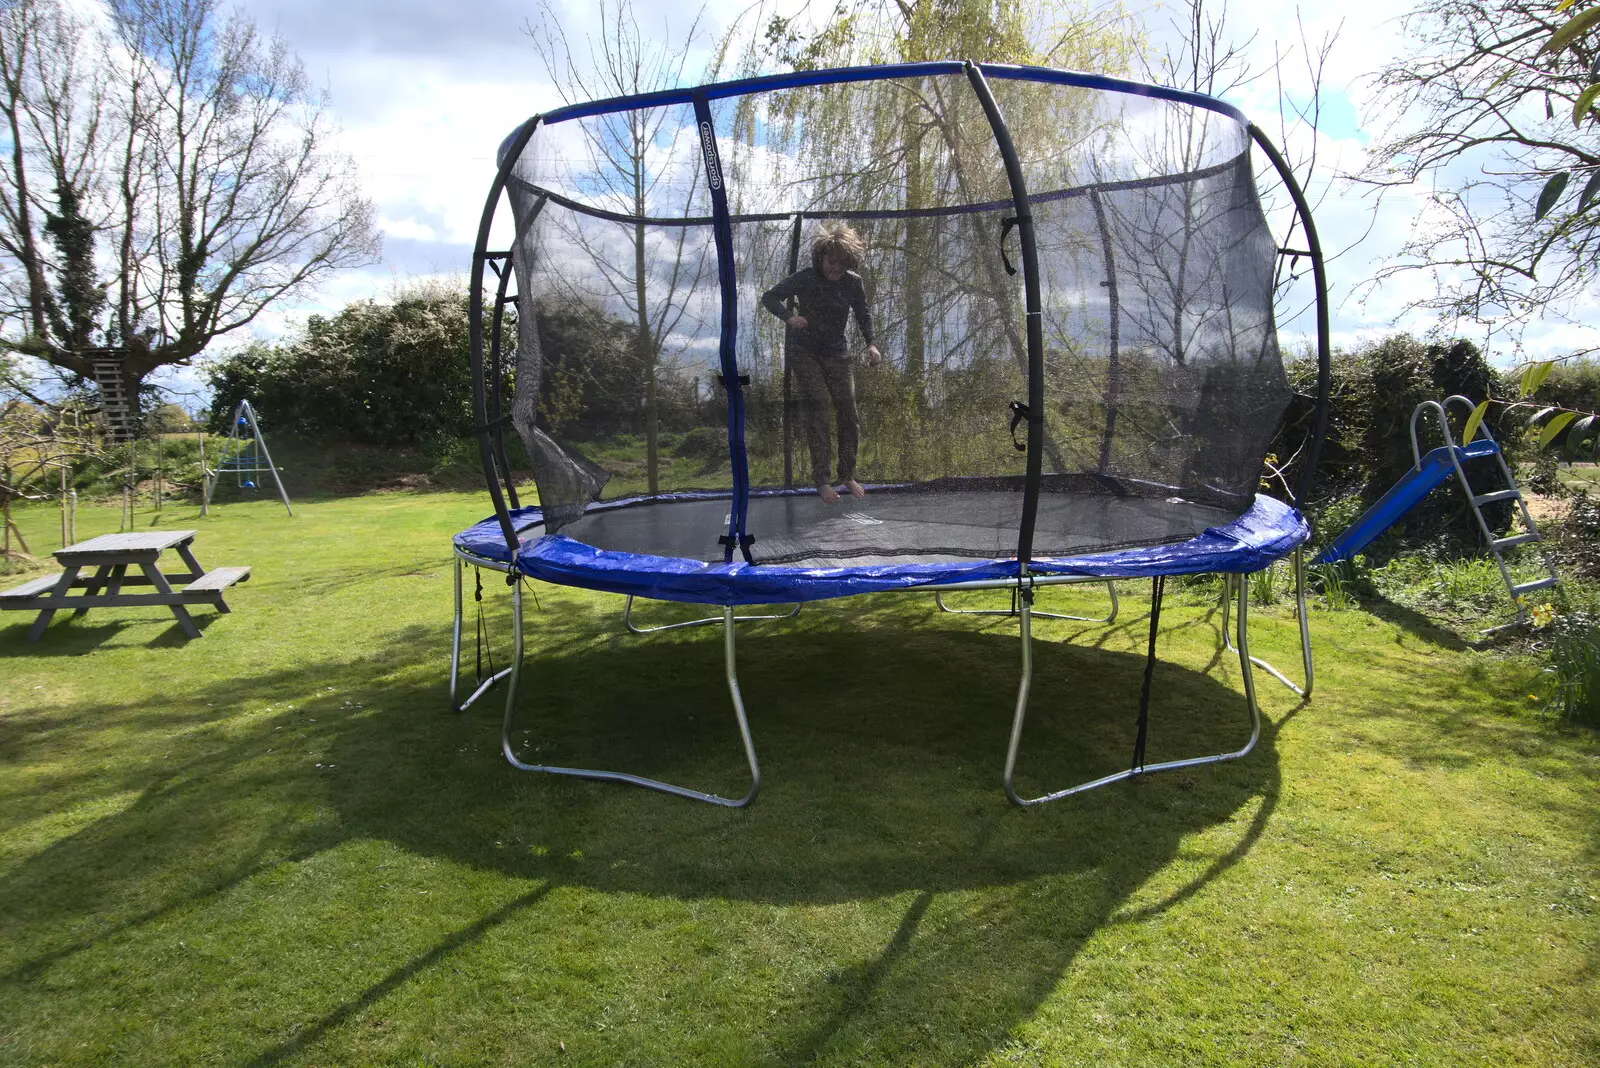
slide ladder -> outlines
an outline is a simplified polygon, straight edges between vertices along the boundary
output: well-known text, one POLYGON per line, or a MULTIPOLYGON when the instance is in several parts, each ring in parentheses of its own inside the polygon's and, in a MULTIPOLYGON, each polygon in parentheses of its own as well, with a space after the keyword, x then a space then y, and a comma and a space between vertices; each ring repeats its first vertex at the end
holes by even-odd
POLYGON ((1556 586, 1558 578, 1547 556, 1541 558, 1548 575, 1528 582, 1516 583, 1503 557, 1506 551, 1520 545, 1544 542, 1498 444, 1481 421, 1472 440, 1460 446, 1456 445, 1448 421, 1448 405, 1463 405, 1470 414, 1475 407, 1470 399, 1457 395, 1440 402, 1427 400, 1414 409, 1410 429, 1415 467, 1318 555, 1314 563, 1329 563, 1351 558, 1453 473, 1461 486, 1515 606, 1517 619, 1506 627, 1523 625, 1528 617, 1523 595, 1556 586), (1515 501, 1524 532, 1496 538, 1483 515, 1483 506, 1502 501, 1515 501), (1474 490, 1463 467, 1463 460, 1494 457, 1503 486, 1481 494, 1474 490), (1446 444, 1422 455, 1418 437, 1418 423, 1426 413, 1435 417, 1446 444))

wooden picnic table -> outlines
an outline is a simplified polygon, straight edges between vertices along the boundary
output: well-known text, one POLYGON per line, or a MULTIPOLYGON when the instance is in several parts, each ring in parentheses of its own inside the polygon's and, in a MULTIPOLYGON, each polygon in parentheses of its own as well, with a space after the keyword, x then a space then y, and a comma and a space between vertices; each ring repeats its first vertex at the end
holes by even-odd
POLYGON ((168 606, 187 635, 192 638, 201 636, 187 610, 193 604, 211 604, 222 614, 230 611, 223 598, 224 589, 249 578, 249 566, 233 566, 204 570, 190 548, 197 531, 175 530, 108 534, 69 546, 53 553, 64 569, 59 575, 42 577, 0 593, 0 609, 38 611, 38 615, 27 633, 27 641, 38 641, 57 610, 71 609, 77 617, 96 607, 168 606), (175 549, 187 569, 184 573, 162 573, 157 562, 166 549, 175 549), (123 587, 154 586, 154 592, 125 593, 123 587), (128 568, 136 565, 142 574, 128 575, 128 568), (84 578, 79 573, 92 566, 94 573, 84 578))

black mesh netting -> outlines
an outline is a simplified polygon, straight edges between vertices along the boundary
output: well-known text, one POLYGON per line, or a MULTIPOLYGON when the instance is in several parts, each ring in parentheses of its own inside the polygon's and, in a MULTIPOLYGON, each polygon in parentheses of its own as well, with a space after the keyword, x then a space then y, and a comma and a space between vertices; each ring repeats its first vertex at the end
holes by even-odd
MULTIPOLYGON (((651 513, 647 505, 581 518, 591 500, 735 491, 735 455, 746 460, 754 497, 745 526, 756 561, 821 561, 879 556, 1004 556, 1016 553, 1024 493, 1026 421, 1014 427, 1013 403, 1028 398, 1029 355, 1015 206, 996 137, 966 76, 956 73, 759 91, 711 102, 709 130, 719 149, 715 180, 726 193, 732 260, 721 275, 701 127, 690 104, 619 108, 538 127, 509 176, 518 298, 513 417, 529 454, 550 527, 604 548, 719 560, 737 495, 651 513), (855 272, 883 363, 867 364, 864 326, 853 315, 842 341, 802 337, 762 303, 764 293, 812 265, 811 241, 823 221, 850 225, 866 249, 855 272), (742 382, 743 425, 730 434, 721 321, 725 287, 737 296, 732 355, 742 382), (839 483, 850 474, 868 487, 867 497, 764 496, 759 491, 839 483)), ((1258 487, 1263 457, 1289 398, 1272 316, 1274 246, 1256 197, 1246 129, 1234 118, 1198 105, 1100 89, 1007 79, 992 85, 1021 160, 1034 221, 1042 299, 1043 472, 1032 550, 1041 557, 1181 540, 1244 512, 1258 487)), ((831 291, 802 281, 783 313, 847 306, 840 282, 831 291)))

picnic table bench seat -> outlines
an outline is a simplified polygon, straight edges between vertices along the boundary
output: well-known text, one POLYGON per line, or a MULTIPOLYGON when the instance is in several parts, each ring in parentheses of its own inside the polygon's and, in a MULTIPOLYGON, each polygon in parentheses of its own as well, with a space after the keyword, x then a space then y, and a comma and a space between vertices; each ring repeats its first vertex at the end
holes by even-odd
POLYGON ((215 568, 207 572, 203 576, 184 587, 181 592, 184 596, 219 593, 236 583, 248 580, 251 572, 251 566, 228 566, 215 568))
POLYGON ((60 575, 56 573, 39 577, 17 586, 0 592, 0 600, 27 600, 52 589, 58 583, 60 575))

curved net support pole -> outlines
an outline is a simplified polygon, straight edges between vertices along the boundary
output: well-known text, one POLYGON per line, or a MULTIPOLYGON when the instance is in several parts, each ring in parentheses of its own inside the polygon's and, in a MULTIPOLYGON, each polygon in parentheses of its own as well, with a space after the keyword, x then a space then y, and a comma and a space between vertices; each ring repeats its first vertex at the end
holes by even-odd
MULTIPOLYGON (((1305 238, 1306 248, 1303 252, 1311 261, 1316 305, 1318 377, 1312 432, 1307 447, 1302 475, 1293 494, 1293 505, 1303 508, 1311 493, 1326 436, 1331 402, 1331 316, 1326 263, 1309 203, 1291 167, 1278 149, 1259 127, 1249 123, 1247 131, 1252 140, 1265 154, 1288 191, 1305 238)), ((1282 250, 1297 256, 1297 250, 1282 250)))
MULTIPOLYGON (((1030 613, 1032 617, 1106 624, 1114 622, 1120 610, 1118 595, 1114 581, 1107 580, 1106 585, 1111 603, 1109 613, 1104 617, 1093 617, 1033 610, 1030 613)), ((1013 591, 1013 606, 1008 609, 962 609, 949 607, 943 599, 943 591, 935 591, 935 603, 940 612, 951 614, 992 615, 1014 617, 1020 615, 1020 596, 1013 591)))
MULTIPOLYGON (((1292 557, 1295 584, 1296 606, 1305 682, 1303 687, 1295 683, 1276 667, 1262 659, 1251 656, 1251 663, 1265 671, 1303 700, 1310 700, 1314 683, 1313 663, 1306 600, 1303 548, 1297 548, 1292 557)), ((1230 602, 1234 586, 1248 581, 1241 575, 1225 575, 1221 603, 1221 631, 1224 648, 1228 651, 1238 653, 1238 648, 1230 637, 1230 602)))
MULTIPOLYGON (((641 635, 676 629, 713 624, 725 621, 723 616, 707 617, 699 619, 647 627, 640 627, 634 624, 631 617, 631 611, 635 599, 635 595, 627 595, 623 613, 623 622, 630 633, 641 635)), ((793 618, 799 614, 803 605, 797 601, 791 611, 785 613, 746 615, 736 615, 732 617, 734 622, 747 622, 793 618)))
POLYGON ((751 785, 744 797, 732 799, 629 773, 525 763, 517 755, 511 739, 524 644, 521 604, 521 581, 513 587, 513 622, 514 644, 512 663, 508 670, 510 679, 501 734, 502 750, 509 763, 518 770, 574 777, 598 781, 623 783, 729 808, 742 808, 753 802, 761 787, 761 774, 737 678, 734 634, 736 618, 730 606, 723 609, 725 665, 726 679, 743 747, 751 775, 751 785))
POLYGON ((504 390, 505 384, 504 349, 502 343, 502 327, 506 306, 517 306, 519 295, 508 293, 509 283, 513 274, 513 254, 508 252, 502 260, 490 256, 486 263, 499 274, 490 332, 487 371, 491 376, 489 399, 488 425, 492 427, 493 438, 491 451, 504 485, 511 509, 521 507, 505 444, 504 434, 507 418, 504 413, 504 390))
POLYGON ((1238 643, 1245 696, 1250 718, 1251 732, 1243 746, 1235 751, 1150 764, 1137 764, 1128 769, 1036 797, 1022 797, 1014 787, 1014 774, 1027 708, 1032 676, 1030 605, 1026 590, 1023 594, 1019 616, 1022 642, 1022 675, 1004 769, 1003 784, 1007 797, 1018 806, 1030 806, 1053 801, 1121 781, 1155 773, 1239 759, 1253 751, 1261 735, 1261 717, 1254 685, 1251 657, 1248 652, 1247 616, 1248 597, 1246 583, 1238 585, 1238 643))
POLYGON ((521 543, 512 523, 496 465, 495 444, 490 423, 484 299, 485 273, 493 256, 488 250, 488 240, 498 204, 511 171, 540 123, 536 116, 523 124, 503 146, 496 176, 485 202, 475 243, 469 279, 469 330, 470 360, 473 388, 472 407, 480 461, 502 533, 510 552, 514 553, 521 543))

